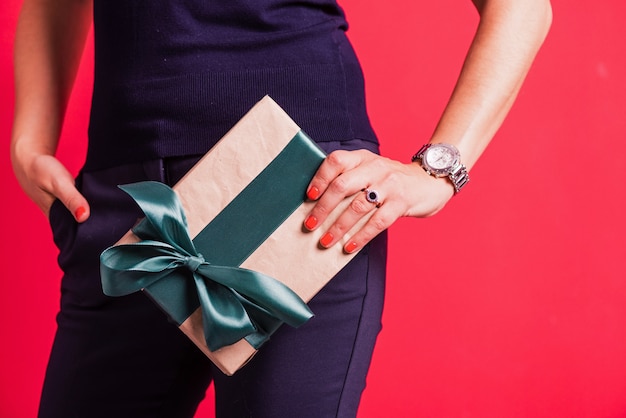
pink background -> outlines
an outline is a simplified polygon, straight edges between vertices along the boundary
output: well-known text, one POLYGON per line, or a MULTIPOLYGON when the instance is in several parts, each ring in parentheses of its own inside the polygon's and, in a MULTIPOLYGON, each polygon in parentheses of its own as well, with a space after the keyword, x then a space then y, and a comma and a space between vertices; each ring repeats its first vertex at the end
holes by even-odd
MULTIPOLYGON (((391 255, 383 332, 379 339, 359 417, 626 417, 626 259, 624 183, 626 87, 626 3, 622 0, 573 1, 553 0, 555 18, 552 30, 507 121, 472 173, 472 183, 440 214, 428 220, 402 219, 391 228, 391 255)), ((370 114, 387 156, 405 160, 429 137, 449 93, 478 18, 469 1, 438 0, 432 2, 343 0, 351 25, 350 35, 365 67, 370 114)), ((0 417, 34 417, 43 375, 55 327, 54 318, 58 305, 60 273, 55 264, 56 253, 44 216, 24 197, 12 175, 8 154, 13 95, 11 57, 13 35, 20 0, 0 1, 0 166, 2 182, 0 328, 0 417)), ((91 55, 88 51, 71 106, 59 155, 75 173, 83 160, 90 90, 91 55)), ((210 401, 204 403, 198 416, 212 417, 210 401)))

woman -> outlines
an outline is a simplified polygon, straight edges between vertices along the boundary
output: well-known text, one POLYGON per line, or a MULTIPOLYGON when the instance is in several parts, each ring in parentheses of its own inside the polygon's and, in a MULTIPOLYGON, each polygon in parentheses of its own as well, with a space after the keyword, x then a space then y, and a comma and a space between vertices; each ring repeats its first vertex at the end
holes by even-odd
POLYGON ((16 109, 11 151, 15 173, 25 191, 50 219, 64 275, 57 333, 49 364, 40 407, 40 417, 192 417, 210 382, 215 381, 217 417, 307 417, 355 417, 380 322, 384 289, 385 229, 401 216, 424 217, 436 213, 466 184, 470 170, 502 122, 551 23, 549 0, 474 0, 481 21, 452 96, 432 137, 408 164, 377 156, 377 141, 366 115, 361 69, 345 35, 345 16, 334 0, 286 1, 282 0, 202 2, 67 0, 24 0, 15 45, 16 109), (309 303, 317 317, 296 331, 283 326, 249 363, 233 377, 224 376, 141 294, 109 299, 101 293, 97 259, 102 250, 117 240, 142 214, 115 185, 149 179, 173 184, 264 94, 272 96, 329 155, 310 184, 306 195, 317 203, 303 222, 307 229, 316 229, 339 200, 356 193, 353 203, 323 235, 319 244, 332 247, 358 219, 374 210, 373 216, 344 246, 345 252, 364 250, 309 303), (92 16, 95 24, 95 78, 87 160, 76 181, 54 156, 64 113, 92 16), (444 155, 460 154, 439 178, 431 174, 444 155))

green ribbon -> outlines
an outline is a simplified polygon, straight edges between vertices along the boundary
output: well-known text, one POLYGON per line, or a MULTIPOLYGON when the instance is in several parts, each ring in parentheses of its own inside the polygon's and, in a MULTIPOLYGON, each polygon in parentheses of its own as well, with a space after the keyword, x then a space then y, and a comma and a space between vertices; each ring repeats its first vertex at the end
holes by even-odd
POLYGON ((136 243, 113 246, 104 251, 101 256, 101 274, 104 293, 110 296, 122 296, 175 279, 188 282, 191 276, 202 312, 203 326, 207 345, 211 352, 245 338, 255 341, 259 346, 283 322, 295 327, 299 326, 312 317, 312 313, 300 297, 282 283, 261 273, 237 267, 211 264, 198 252, 189 234, 185 214, 177 195, 166 185, 156 182, 141 182, 120 187, 134 199, 146 215, 145 219, 132 230, 142 241, 136 243))

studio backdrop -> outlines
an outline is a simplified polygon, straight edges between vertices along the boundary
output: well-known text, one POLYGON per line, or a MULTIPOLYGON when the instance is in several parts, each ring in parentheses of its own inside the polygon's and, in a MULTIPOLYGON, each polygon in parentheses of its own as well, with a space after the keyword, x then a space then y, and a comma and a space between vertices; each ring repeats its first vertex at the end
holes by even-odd
MULTIPOLYGON (((626 416, 626 205, 624 201, 626 144, 626 2, 619 0, 580 2, 553 0, 554 22, 549 35, 506 122, 472 172, 472 182, 440 213, 428 219, 402 219, 391 228, 389 271, 383 324, 358 418, 399 417, 589 418, 626 416)), ((365 71, 368 109, 385 156, 406 161, 429 137, 452 89, 479 17, 469 0, 413 1, 343 0, 350 25, 349 33, 365 71)), ((0 3, 0 140, 1 224, 0 251, 0 417, 27 418, 35 416, 45 368, 55 329, 61 276, 46 219, 20 190, 10 167, 9 146, 13 104, 12 44, 20 0, 6 0, 0 3)), ((89 44, 69 108, 58 155, 75 174, 84 160, 94 52, 89 44)), ((213 417, 210 391, 197 416, 213 417)))

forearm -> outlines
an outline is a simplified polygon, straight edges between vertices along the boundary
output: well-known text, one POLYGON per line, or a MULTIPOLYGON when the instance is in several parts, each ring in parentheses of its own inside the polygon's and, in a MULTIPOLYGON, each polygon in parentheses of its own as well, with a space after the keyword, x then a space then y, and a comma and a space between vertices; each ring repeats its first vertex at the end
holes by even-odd
POLYGON ((535 56, 547 33, 552 18, 549 0, 474 0, 481 17, 479 25, 451 98, 430 141, 453 143, 461 151, 462 161, 468 168, 472 167, 496 132, 510 109, 535 56))
POLYGON ((14 60, 15 72, 15 114, 12 138, 12 157, 16 159, 17 153, 36 152, 52 155, 55 151, 64 116, 65 110, 80 61, 86 37, 91 24, 91 2, 86 0, 24 0, 16 31, 14 60))

